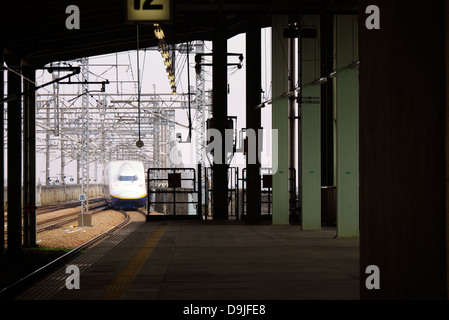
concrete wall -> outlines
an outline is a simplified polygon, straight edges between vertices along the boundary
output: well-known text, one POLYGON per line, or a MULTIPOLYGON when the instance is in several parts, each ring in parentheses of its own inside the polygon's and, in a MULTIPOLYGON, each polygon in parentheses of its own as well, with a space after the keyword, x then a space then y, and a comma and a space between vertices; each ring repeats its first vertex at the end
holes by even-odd
MULTIPOLYGON (((48 205, 59 204, 71 201, 78 201, 78 197, 81 192, 81 186, 74 184, 72 185, 60 185, 46 186, 38 185, 36 189, 36 198, 37 206, 44 206, 48 205)), ((106 186, 99 184, 93 184, 89 186, 89 198, 102 197, 105 195, 104 190, 106 186)), ((7 189, 5 186, 4 193, 4 199, 5 211, 7 211, 7 189)))

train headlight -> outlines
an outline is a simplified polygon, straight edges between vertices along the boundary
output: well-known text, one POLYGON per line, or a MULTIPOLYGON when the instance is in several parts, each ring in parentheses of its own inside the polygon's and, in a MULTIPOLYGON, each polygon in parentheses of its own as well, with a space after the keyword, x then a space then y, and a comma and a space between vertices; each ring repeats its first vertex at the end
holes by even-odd
POLYGON ((140 188, 145 189, 145 185, 141 185, 143 184, 139 185, 140 188))
POLYGON ((119 188, 118 187, 118 185, 113 185, 111 186, 112 190, 119 188))

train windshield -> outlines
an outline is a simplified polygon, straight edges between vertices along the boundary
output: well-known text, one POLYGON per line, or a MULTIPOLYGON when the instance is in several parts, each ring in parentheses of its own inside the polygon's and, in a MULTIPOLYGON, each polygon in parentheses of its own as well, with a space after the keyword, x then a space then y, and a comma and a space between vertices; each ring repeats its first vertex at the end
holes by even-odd
POLYGON ((137 175, 131 176, 125 176, 119 175, 118 180, 121 181, 136 181, 138 180, 138 176, 137 175))

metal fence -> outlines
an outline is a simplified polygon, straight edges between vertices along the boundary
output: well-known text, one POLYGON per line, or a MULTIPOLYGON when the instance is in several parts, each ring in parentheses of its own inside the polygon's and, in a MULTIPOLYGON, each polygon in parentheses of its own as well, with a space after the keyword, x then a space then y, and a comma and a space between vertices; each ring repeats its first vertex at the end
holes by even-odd
MULTIPOLYGON (((272 168, 261 168, 260 172, 261 190, 261 215, 272 215, 272 168)), ((296 172, 296 168, 289 168, 290 173, 289 178, 289 210, 290 215, 297 214, 299 206, 298 203, 299 198, 297 195, 296 179, 295 178, 296 172)), ((246 168, 242 169, 241 183, 242 187, 241 198, 241 214, 245 216, 247 212, 246 207, 247 202, 246 191, 246 168)))
POLYGON ((175 216, 180 215, 201 217, 202 213, 201 196, 201 188, 198 188, 198 182, 201 180, 197 180, 196 169, 192 168, 148 168, 147 177, 148 202, 147 206, 148 210, 148 215, 156 215, 175 216))
MULTIPOLYGON (((261 215, 272 215, 272 181, 271 168, 261 168, 261 173, 260 177, 261 185, 261 215)), ((242 184, 242 192, 241 209, 242 215, 246 215, 247 211, 247 193, 246 189, 247 187, 247 175, 246 168, 243 168, 242 171, 241 186, 242 184)))
MULTIPOLYGON (((228 183, 228 201, 227 205, 228 215, 232 219, 239 219, 239 196, 240 198, 239 189, 239 172, 237 167, 229 167, 227 179, 228 183)), ((213 171, 211 167, 204 168, 205 172, 205 215, 208 217, 212 217, 213 213, 213 194, 214 190, 212 180, 213 182, 213 171)))
MULTIPOLYGON (((213 217, 213 171, 211 167, 204 168, 204 185, 201 180, 201 166, 199 165, 197 169, 193 168, 152 168, 148 169, 147 181, 148 197, 148 215, 181 216, 195 216, 201 218, 207 219, 213 217), (204 191, 204 201, 202 194, 204 191)), ((231 219, 240 219, 247 214, 246 168, 242 169, 241 175, 239 175, 239 168, 231 166, 228 170, 228 200, 227 204, 228 216, 231 219)), ((260 180, 261 200, 261 215, 266 216, 272 216, 272 168, 261 168, 260 180)), ((289 182, 290 204, 289 202, 290 215, 297 213, 299 207, 295 176, 296 172, 295 168, 290 168, 289 182)))

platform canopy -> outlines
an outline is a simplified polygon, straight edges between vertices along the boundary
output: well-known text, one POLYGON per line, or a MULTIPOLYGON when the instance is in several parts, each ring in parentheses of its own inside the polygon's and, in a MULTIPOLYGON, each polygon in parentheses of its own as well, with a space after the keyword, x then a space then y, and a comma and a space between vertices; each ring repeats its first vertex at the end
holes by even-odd
MULTIPOLYGON (((6 55, 11 54, 36 67, 52 62, 136 49, 136 25, 126 21, 126 0, 80 0, 73 3, 66 1, 10 1, 4 2, 0 11, 0 47, 4 49, 6 55), (67 7, 73 4, 79 8, 80 16, 80 28, 69 30, 66 26, 66 21, 70 14, 66 12, 67 7)), ((359 0, 225 0, 171 0, 172 18, 170 23, 164 22, 164 29, 167 40, 173 43, 180 43, 192 40, 211 40, 217 15, 224 17, 229 38, 245 31, 248 16, 257 15, 263 19, 268 27, 271 22, 270 15, 283 14, 301 14, 330 12, 337 13, 357 13, 359 0)), ((141 47, 157 46, 158 41, 154 33, 153 23, 141 23, 140 41, 141 47)))

